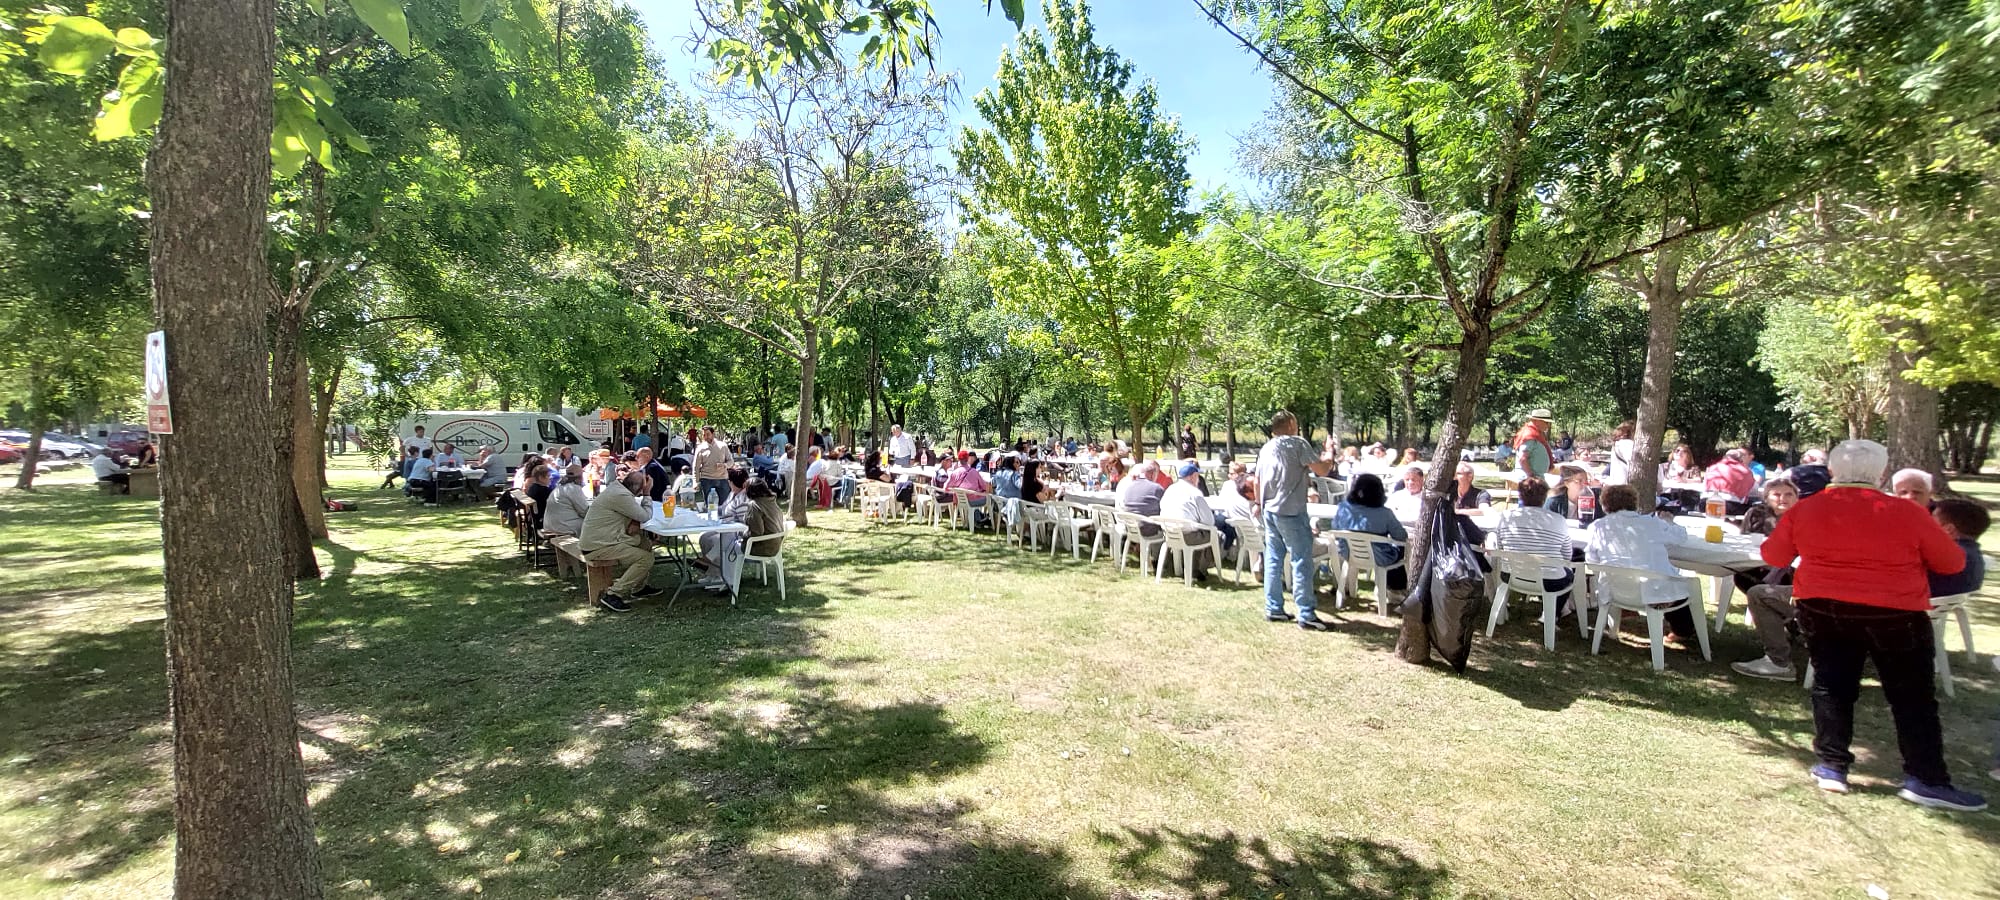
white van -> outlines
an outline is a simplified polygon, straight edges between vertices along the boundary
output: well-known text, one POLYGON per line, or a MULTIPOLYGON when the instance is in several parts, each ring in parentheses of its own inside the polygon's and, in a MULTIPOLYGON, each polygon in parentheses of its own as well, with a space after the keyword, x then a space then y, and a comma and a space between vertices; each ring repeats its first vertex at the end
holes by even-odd
POLYGON ((433 442, 451 442, 470 465, 482 447, 491 445, 510 475, 527 455, 554 452, 567 445, 581 459, 600 444, 583 437, 584 431, 567 416, 531 411, 421 411, 398 422, 396 433, 400 443, 415 437, 415 426, 425 427, 424 437, 433 442))

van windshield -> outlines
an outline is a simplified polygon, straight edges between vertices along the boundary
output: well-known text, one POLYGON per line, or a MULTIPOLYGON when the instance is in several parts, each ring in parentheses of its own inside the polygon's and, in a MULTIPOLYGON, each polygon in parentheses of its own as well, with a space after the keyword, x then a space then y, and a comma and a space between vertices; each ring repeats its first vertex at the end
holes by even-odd
POLYGON ((581 439, 563 423, 558 420, 544 418, 539 420, 539 429, 542 442, 550 444, 564 444, 573 445, 581 443, 581 439))

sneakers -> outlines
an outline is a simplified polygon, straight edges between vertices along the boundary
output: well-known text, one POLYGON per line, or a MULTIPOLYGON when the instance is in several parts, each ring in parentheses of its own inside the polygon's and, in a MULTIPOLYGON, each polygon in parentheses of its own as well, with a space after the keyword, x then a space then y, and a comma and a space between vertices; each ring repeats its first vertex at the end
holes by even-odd
POLYGON ((1329 631, 1331 626, 1326 622, 1317 618, 1315 615, 1303 618, 1299 618, 1297 623, 1299 628, 1303 630, 1319 632, 1324 632, 1329 631))
POLYGON ((1794 666, 1777 664, 1767 655, 1755 660, 1730 664, 1733 671, 1743 675, 1756 678, 1789 682, 1797 679, 1794 666))
POLYGON ((1987 809, 1987 801, 1979 795, 1956 789, 1948 785, 1929 785, 1912 778, 1905 780, 1903 788, 1897 793, 1899 798, 1928 808, 1967 812, 1978 812, 1987 809))
POLYGON ((1267 612, 1266 617, 1267 621, 1272 622, 1286 622, 1292 620, 1292 616, 1282 611, 1277 612, 1267 612))
POLYGON ((649 585, 645 585, 638 589, 633 594, 633 599, 643 598, 657 595, 662 593, 661 589, 649 585))
POLYGON ((1846 794, 1850 790, 1846 773, 1821 764, 1812 767, 1809 771, 1810 776, 1814 779, 1818 788, 1824 791, 1840 794, 1846 794))
POLYGON ((2000 765, 1996 765, 1993 769, 1989 770, 1988 777, 1996 781, 2000 781, 2000 765))
POLYGON ((599 596, 599 605, 610 611, 623 613, 631 611, 632 608, 626 600, 608 591, 599 596))

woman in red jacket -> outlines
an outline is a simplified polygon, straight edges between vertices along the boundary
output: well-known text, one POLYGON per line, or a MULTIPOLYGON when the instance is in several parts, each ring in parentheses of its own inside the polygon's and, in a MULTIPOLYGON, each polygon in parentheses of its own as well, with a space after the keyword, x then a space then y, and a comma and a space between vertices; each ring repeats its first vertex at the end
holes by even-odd
POLYGON ((1929 617, 1928 573, 1952 574, 1965 566, 1964 554, 1921 506, 1879 490, 1888 459, 1887 449, 1873 441, 1847 441, 1832 449, 1828 464, 1834 483, 1800 502, 1782 517, 1760 550, 1766 563, 1775 567, 1797 564, 1794 586, 1799 622, 1816 675, 1811 695, 1815 729, 1814 749, 1820 761, 1810 772, 1822 790, 1846 793, 1854 713, 1864 661, 1873 658, 1894 719, 1906 777, 1899 797, 1923 806, 1966 811, 1984 810, 1985 799, 1952 787, 1943 756, 1943 740, 1934 683, 1934 637, 1929 617))

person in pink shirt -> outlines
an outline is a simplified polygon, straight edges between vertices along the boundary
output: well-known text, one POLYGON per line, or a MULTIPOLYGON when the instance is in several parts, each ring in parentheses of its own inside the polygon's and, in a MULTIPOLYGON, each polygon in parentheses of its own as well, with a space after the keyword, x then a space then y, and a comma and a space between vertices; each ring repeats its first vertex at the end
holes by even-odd
POLYGON ((1750 457, 1747 451, 1739 448, 1730 450, 1722 459, 1707 469, 1704 476, 1704 491, 1726 494, 1732 501, 1739 504, 1746 503, 1756 489, 1756 477, 1749 467, 1750 457))
POLYGON ((973 454, 969 451, 959 451, 959 465, 946 476, 943 484, 947 490, 964 491, 976 494, 969 499, 977 517, 985 507, 986 496, 977 496, 991 493, 990 485, 986 478, 972 463, 973 454))

